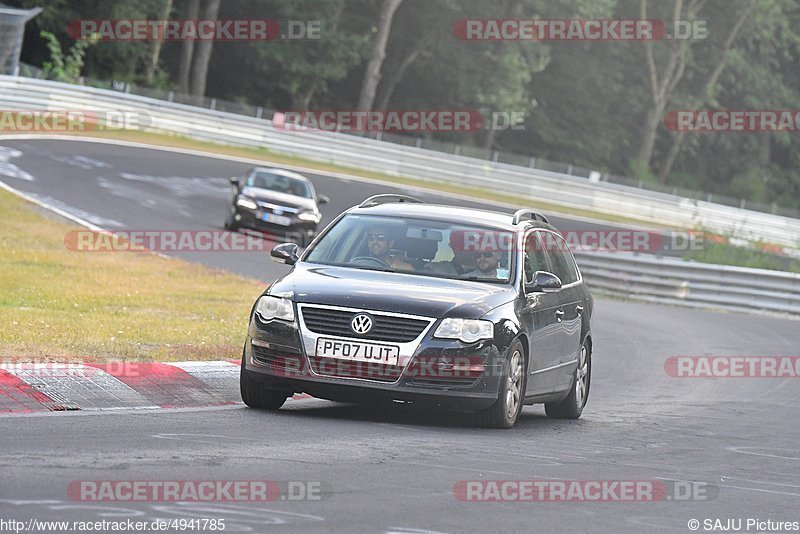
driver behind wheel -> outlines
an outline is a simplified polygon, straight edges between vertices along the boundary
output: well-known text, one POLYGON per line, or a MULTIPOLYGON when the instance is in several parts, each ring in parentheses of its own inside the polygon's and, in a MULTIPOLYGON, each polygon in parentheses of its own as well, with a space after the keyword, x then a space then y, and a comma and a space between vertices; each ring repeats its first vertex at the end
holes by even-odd
POLYGON ((414 269, 412 265, 389 254, 396 241, 390 237, 388 228, 381 226, 373 226, 368 229, 366 237, 368 250, 371 256, 385 263, 394 270, 404 270, 413 271, 414 269))

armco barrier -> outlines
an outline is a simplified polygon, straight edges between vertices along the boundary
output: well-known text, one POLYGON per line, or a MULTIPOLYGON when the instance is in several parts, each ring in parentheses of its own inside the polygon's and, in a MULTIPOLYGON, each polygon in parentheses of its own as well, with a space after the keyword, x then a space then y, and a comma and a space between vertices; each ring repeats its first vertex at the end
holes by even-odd
POLYGON ((800 315, 800 274, 768 270, 707 264, 676 259, 626 253, 611 253, 588 252, 575 254, 585 280, 591 289, 598 291, 644 300, 707 308, 716 308, 748 312, 764 311, 800 315))
MULTIPOLYGON (((745 210, 607 183, 596 184, 576 177, 344 135, 324 132, 290 132, 274 128, 269 121, 112 91, 34 79, 0 76, 0 110, 46 110, 127 111, 148 114, 151 129, 219 143, 259 147, 334 164, 433 181, 478 187, 507 193, 523 201, 527 198, 614 214, 620 214, 654 222, 682 227, 701 226, 710 231, 732 234, 740 238, 766 241, 794 248, 800 247, 800 220, 745 210)), ((800 315, 800 275, 774 271, 713 265, 636 254, 590 252, 575 253, 586 281, 595 290, 646 300, 691 306, 751 312, 764 311, 800 315)))
POLYGON ((527 198, 564 206, 575 207, 685 228, 701 227, 705 230, 748 240, 770 242, 794 249, 800 248, 800 220, 669 195, 611 183, 593 183, 584 178, 400 145, 348 135, 315 131, 287 131, 273 127, 270 121, 113 91, 30 78, 0 76, 0 109, 123 111, 146 113, 151 119, 150 129, 178 134, 207 141, 255 147, 265 147, 275 152, 304 157, 322 162, 417 179, 490 189, 523 200, 527 198))

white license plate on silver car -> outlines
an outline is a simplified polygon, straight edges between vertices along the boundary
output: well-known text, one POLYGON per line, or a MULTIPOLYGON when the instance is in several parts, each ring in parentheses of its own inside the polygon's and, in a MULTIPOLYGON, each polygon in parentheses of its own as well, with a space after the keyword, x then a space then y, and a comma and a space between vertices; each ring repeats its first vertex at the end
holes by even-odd
POLYGON ((397 365, 399 357, 399 347, 394 345, 385 345, 372 343, 354 342, 321 337, 317 339, 316 350, 316 357, 322 357, 376 363, 391 365, 397 365))
POLYGON ((262 213, 260 218, 263 221, 283 226, 289 226, 291 223, 291 219, 287 217, 276 215, 269 213, 262 213))

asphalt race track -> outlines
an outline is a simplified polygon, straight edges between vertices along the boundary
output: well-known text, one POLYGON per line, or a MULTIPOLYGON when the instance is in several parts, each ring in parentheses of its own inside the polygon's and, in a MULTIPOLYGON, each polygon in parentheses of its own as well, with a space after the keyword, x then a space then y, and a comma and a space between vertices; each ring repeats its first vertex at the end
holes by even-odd
MULTIPOLYGON (((56 413, 0 416, 0 518, 21 520, 147 520, 181 518, 224 518, 227 532, 689 532, 690 520, 721 520, 762 521, 800 521, 800 418, 796 405, 800 390, 800 378, 679 378, 668 375, 664 364, 672 356, 800 356, 800 322, 772 317, 727 314, 598 298, 593 322, 594 362, 590 400, 580 421, 547 420, 541 407, 525 407, 514 429, 507 431, 477 429, 465 415, 419 411, 407 406, 353 406, 312 399, 290 402, 277 414, 262 413, 239 405, 199 409, 133 410, 93 413, 56 413), (319 499, 276 498, 273 502, 99 502, 75 500, 69 484, 87 480, 272 480, 281 484, 308 483, 319 490, 319 499), (464 480, 656 481, 669 491, 658 500, 630 502, 471 502, 458 499, 464 480), (687 497, 669 490, 691 482, 703 491, 687 497)), ((0 181, 108 229, 220 229, 229 198, 228 176, 242 173, 249 164, 162 151, 74 141, 2 140, 0 152, 0 181)), ((182 257, 267 281, 284 271, 263 253, 190 253, 182 257)), ((396 190, 381 185, 310 175, 318 191, 333 198, 323 209, 325 221, 371 194, 396 190)), ((552 217, 560 229, 586 228, 585 222, 552 217)))

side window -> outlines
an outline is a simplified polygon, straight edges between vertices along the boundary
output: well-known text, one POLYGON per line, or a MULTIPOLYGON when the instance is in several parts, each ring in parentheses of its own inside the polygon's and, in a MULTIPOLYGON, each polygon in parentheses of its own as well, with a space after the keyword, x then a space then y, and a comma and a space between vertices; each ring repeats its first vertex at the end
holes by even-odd
POLYGON ((544 250, 541 238, 541 232, 531 232, 526 235, 525 239, 524 270, 526 282, 532 282, 535 271, 542 271, 547 270, 547 264, 544 250))
POLYGON ((569 246, 564 239, 560 236, 558 236, 558 240, 562 243, 561 251, 568 269, 570 282, 571 283, 578 281, 580 277, 578 267, 573 255, 569 249, 569 246))
POLYGON ((545 246, 553 271, 561 280, 564 285, 578 281, 578 271, 567 244, 562 237, 550 232, 544 232, 543 237, 545 242, 545 246))

